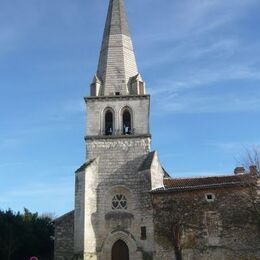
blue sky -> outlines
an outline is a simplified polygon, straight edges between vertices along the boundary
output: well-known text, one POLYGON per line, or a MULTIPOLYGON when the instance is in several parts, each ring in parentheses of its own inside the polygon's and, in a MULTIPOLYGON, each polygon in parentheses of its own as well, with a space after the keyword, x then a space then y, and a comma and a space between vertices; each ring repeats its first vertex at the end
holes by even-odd
MULTIPOLYGON (((151 112, 151 130, 153 138, 153 149, 157 150, 164 166, 174 177, 231 174, 238 163, 245 147, 260 146, 260 123, 259 119, 260 107, 260 0, 161 0, 125 0, 139 69, 152 97, 151 112)), ((85 115, 83 97, 89 94, 89 85, 95 73, 108 4, 108 0, 58 0, 54 1, 26 0, 0 0, 0 117, 0 208, 20 210, 24 207, 43 213, 52 212, 59 215, 73 209, 74 172, 85 160, 84 136, 85 132, 85 115)))

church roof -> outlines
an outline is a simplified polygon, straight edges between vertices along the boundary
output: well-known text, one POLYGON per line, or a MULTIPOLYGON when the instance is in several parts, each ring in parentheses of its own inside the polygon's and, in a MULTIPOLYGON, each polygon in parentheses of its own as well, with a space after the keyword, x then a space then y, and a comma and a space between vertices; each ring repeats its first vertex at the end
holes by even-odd
POLYGON ((94 160, 95 159, 91 160, 90 160, 80 166, 75 172, 76 173, 80 172, 86 169, 94 160))
POLYGON ((124 5, 124 0, 110 0, 107 16, 103 37, 99 60, 97 74, 102 83, 101 90, 101 95, 107 96, 119 92, 121 96, 131 94, 130 82, 132 77, 137 75, 138 71, 131 38, 129 31, 127 17, 124 5))
POLYGON ((164 187, 157 189, 153 190, 152 193, 161 192, 172 192, 185 191, 196 190, 216 188, 230 187, 239 186, 244 186, 249 185, 255 182, 255 176, 251 174, 245 174, 241 175, 219 176, 208 177, 194 178, 184 178, 180 179, 166 178, 164 180, 164 187))
POLYGON ((166 178, 170 178, 171 177, 169 173, 165 170, 166 169, 162 167, 164 174, 165 179, 166 178))
MULTIPOLYGON (((139 166, 139 171, 149 170, 151 167, 154 157, 154 156, 156 152, 155 151, 151 151, 153 152, 150 152, 144 160, 140 167, 139 166)), ((162 169, 164 173, 164 177, 166 178, 170 177, 170 176, 166 170, 162 167, 162 169)))
POLYGON ((73 210, 69 212, 64 214, 65 215, 63 215, 59 217, 54 220, 55 223, 61 222, 68 218, 74 217, 74 210, 73 210))
POLYGON ((153 152, 150 152, 146 158, 144 160, 140 167, 139 166, 139 171, 142 171, 147 170, 151 168, 151 166, 155 153, 155 151, 151 151, 153 152))

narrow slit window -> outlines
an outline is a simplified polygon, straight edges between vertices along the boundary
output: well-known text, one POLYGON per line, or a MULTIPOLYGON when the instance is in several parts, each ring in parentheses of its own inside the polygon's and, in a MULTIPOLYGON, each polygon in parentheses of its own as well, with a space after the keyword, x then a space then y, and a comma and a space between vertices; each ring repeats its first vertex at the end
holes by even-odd
POLYGON ((147 236, 146 232, 146 228, 147 227, 143 226, 141 228, 141 240, 146 240, 147 236))

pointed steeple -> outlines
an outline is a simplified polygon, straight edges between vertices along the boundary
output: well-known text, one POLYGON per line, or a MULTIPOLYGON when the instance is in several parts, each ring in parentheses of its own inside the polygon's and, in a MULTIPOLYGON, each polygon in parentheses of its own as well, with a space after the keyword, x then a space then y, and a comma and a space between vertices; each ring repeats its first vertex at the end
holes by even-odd
POLYGON ((135 90, 132 87, 132 78, 138 74, 137 66, 131 38, 129 31, 127 19, 124 4, 124 0, 110 0, 106 22, 100 54, 97 72, 97 77, 101 83, 101 87, 95 87, 96 96, 106 95, 122 95, 137 94, 135 90))
POLYGON ((106 37, 110 35, 113 35, 122 34, 130 37, 127 18, 125 9, 124 4, 124 0, 110 0, 106 23, 103 36, 106 37))

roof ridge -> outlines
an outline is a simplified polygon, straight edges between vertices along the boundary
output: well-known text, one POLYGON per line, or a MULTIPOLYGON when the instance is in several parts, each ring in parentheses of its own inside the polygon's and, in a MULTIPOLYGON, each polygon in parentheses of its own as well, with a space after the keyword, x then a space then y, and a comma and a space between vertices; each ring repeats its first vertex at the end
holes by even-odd
POLYGON ((179 177, 175 178, 169 177, 163 179, 170 180, 180 180, 195 179, 203 179, 216 178, 220 178, 224 177, 222 178, 226 177, 224 178, 231 177, 235 177, 248 176, 252 175, 250 173, 246 173, 242 175, 222 175, 206 176, 191 177, 187 177, 181 178, 183 177, 177 178, 179 177))
POLYGON ((89 160, 81 165, 75 172, 76 173, 77 173, 84 170, 84 169, 95 161, 95 159, 90 159, 92 160, 89 160))

